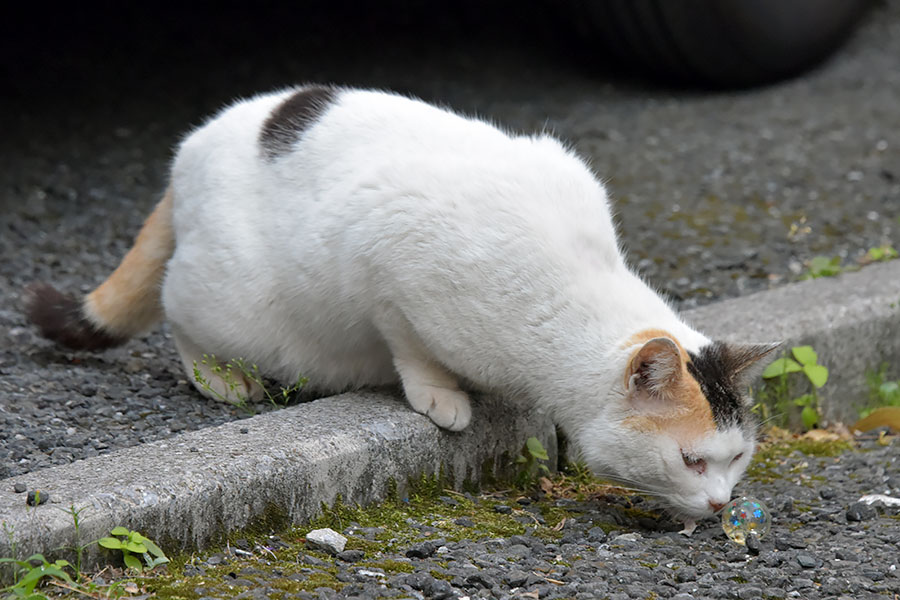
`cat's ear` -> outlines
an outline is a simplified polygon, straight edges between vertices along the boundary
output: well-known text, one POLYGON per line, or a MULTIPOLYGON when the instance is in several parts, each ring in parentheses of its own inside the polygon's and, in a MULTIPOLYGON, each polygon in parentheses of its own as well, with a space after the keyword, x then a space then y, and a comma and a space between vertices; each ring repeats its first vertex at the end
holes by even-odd
POLYGON ((633 356, 626 370, 625 385, 634 402, 641 404, 649 402, 656 404, 661 402, 666 403, 675 397, 677 388, 683 373, 683 360, 679 347, 671 338, 659 337, 647 341, 633 356))
POLYGON ((782 346, 782 342, 761 344, 740 344, 724 343, 723 361, 725 370, 734 381, 747 381, 753 378, 766 364, 765 359, 769 357, 782 346))

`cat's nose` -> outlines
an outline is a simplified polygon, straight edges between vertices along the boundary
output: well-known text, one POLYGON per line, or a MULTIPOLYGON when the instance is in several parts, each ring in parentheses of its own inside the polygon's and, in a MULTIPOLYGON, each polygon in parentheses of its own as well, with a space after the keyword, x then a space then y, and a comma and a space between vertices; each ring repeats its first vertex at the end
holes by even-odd
POLYGON ((710 499, 708 503, 710 507, 714 512, 718 512, 725 507, 725 503, 716 502, 710 499))

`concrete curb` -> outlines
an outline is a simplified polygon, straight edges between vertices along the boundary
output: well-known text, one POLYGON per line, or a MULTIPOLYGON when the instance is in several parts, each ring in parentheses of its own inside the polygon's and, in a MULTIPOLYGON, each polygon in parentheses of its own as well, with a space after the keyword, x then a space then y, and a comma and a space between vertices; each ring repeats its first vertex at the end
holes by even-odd
MULTIPOLYGON (((22 556, 73 544, 75 534, 71 517, 58 509, 89 507, 82 515, 80 540, 97 539, 119 524, 136 529, 172 548, 208 546, 227 532, 261 522, 305 520, 317 514, 322 503, 332 503, 339 494, 347 501, 365 504, 384 498, 391 479, 402 485, 408 478, 445 468, 457 486, 467 479, 480 481, 485 465, 495 470, 518 453, 526 437, 536 434, 549 450, 556 448, 555 429, 546 417, 531 409, 510 410, 498 400, 483 398, 476 402, 472 427, 458 434, 443 432, 398 399, 384 393, 366 392, 338 396, 82 461, 0 481, 0 520, 9 523, 13 537, 0 536, 0 556, 22 556), (51 502, 37 508, 26 508, 23 494, 13 494, 14 482, 51 493, 51 502)), ((866 396, 865 371, 888 360, 896 377, 900 358, 900 260, 835 278, 810 281, 719 303, 688 312, 686 318, 713 337, 742 341, 786 341, 786 346, 811 343, 832 373, 824 392, 823 410, 827 419, 851 421, 856 417, 853 402, 866 396)))
POLYGON ((259 523, 271 528, 306 520, 320 513, 322 503, 332 504, 339 495, 346 501, 364 504, 383 499, 394 481, 402 494, 409 478, 441 471, 459 488, 466 481, 481 481, 483 474, 507 471, 528 437, 535 435, 545 444, 555 465, 556 433, 548 418, 530 409, 510 410, 496 399, 476 398, 472 426, 459 433, 443 432, 427 418, 412 411, 404 402, 385 393, 363 392, 332 397, 53 468, 0 481, 0 517, 12 530, 12 537, 0 536, 0 556, 20 556, 73 545, 76 536, 71 516, 64 511, 70 507, 88 507, 81 516, 79 541, 98 539, 120 524, 142 532, 169 549, 202 547, 223 539, 223 534, 259 523), (12 493, 15 481, 51 494, 48 504, 27 508, 24 494, 12 493))
POLYGON ((854 423, 858 417, 859 404, 867 399, 866 371, 876 369, 883 363, 889 363, 888 373, 895 378, 900 377, 900 260, 875 265, 835 278, 811 280, 702 307, 685 313, 685 318, 711 337, 733 341, 784 342, 784 349, 803 344, 812 345, 819 355, 819 363, 829 367, 829 380, 819 393, 821 399, 820 412, 828 422, 854 423))

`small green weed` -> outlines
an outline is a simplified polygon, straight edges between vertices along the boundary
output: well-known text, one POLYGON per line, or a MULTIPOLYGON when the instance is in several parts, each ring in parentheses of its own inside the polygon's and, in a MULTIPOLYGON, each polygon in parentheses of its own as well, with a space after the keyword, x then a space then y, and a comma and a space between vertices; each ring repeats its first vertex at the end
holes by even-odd
POLYGON ((77 509, 71 503, 68 509, 63 509, 63 512, 69 514, 73 522, 75 533, 74 545, 66 548, 64 548, 75 552, 75 564, 73 567, 76 581, 81 581, 82 575, 82 563, 83 553, 86 548, 97 541, 89 542, 85 544, 80 543, 81 532, 80 531, 81 513, 87 509, 87 505, 77 509))
POLYGON ((801 279, 815 279, 823 277, 828 277, 835 276, 841 273, 844 269, 841 265, 841 258, 837 256, 831 258, 824 256, 816 256, 808 261, 808 272, 801 277, 801 279))
POLYGON ((111 530, 111 537, 104 537, 97 541, 101 547, 114 550, 121 550, 125 565, 141 574, 145 569, 150 570, 169 561, 161 549, 151 540, 138 532, 119 526, 111 530), (141 555, 144 560, 144 564, 134 555, 141 555))
POLYGON ((534 437, 530 437, 526 441, 521 454, 517 457, 516 462, 520 466, 516 478, 516 484, 522 487, 528 487, 533 485, 537 482, 537 478, 543 474, 549 474, 549 469, 544 462, 549 461, 549 455, 538 438, 534 437))
POLYGON ((826 366, 818 364, 818 355, 811 346, 799 346, 791 348, 791 357, 786 356, 776 359, 764 371, 762 376, 766 383, 760 394, 760 401, 753 407, 766 422, 774 416, 781 415, 786 421, 793 406, 801 409, 800 418, 804 428, 809 431, 819 423, 818 397, 817 391, 827 383, 829 372, 826 366), (812 391, 795 398, 790 398, 790 387, 789 374, 802 373, 812 386, 812 391), (772 415, 772 408, 777 412, 772 415))
POLYGON ((881 246, 870 248, 864 258, 864 262, 881 262, 896 259, 900 256, 895 248, 888 244, 882 244, 881 246))
POLYGON ((225 383, 231 395, 221 393, 212 387, 210 381, 203 376, 197 362, 193 362, 193 375, 196 382, 206 391, 223 401, 234 405, 248 412, 253 412, 247 405, 249 398, 239 391, 245 387, 243 382, 238 380, 238 372, 241 378, 256 384, 262 389, 267 400, 274 406, 284 406, 288 404, 292 396, 297 393, 308 383, 308 379, 299 374, 295 383, 288 387, 281 387, 279 392, 274 394, 270 391, 263 378, 257 365, 246 361, 242 358, 234 358, 221 365, 214 355, 203 354, 200 362, 206 366, 225 383))
MULTIPOLYGON (((74 551, 76 558, 75 566, 63 558, 51 562, 40 552, 23 559, 0 557, 0 568, 12 567, 11 579, 13 584, 0 589, 0 597, 4 600, 24 599, 31 600, 47 600, 47 596, 35 591, 40 585, 51 583, 57 587, 92 598, 121 598, 128 590, 122 586, 134 584, 126 579, 106 584, 85 580, 81 569, 83 550, 96 543, 105 548, 121 550, 126 566, 138 572, 143 573, 170 561, 155 543, 138 532, 122 527, 116 527, 110 532, 114 536, 83 544, 79 541, 81 514, 86 508, 76 509, 72 504, 65 512, 72 517, 76 532, 75 545, 60 549, 74 551), (145 564, 141 563, 136 555, 142 555, 145 564)), ((12 551, 16 554, 12 528, 4 521, 1 525, 9 538, 12 551)))
POLYGON ((882 244, 881 246, 871 247, 864 256, 858 259, 858 265, 843 266, 841 257, 816 256, 809 260, 807 264, 808 271, 800 279, 813 279, 836 276, 844 272, 855 271, 862 266, 876 262, 882 262, 897 259, 900 255, 896 249, 889 244, 882 244))
POLYGON ((887 406, 894 407, 900 407, 900 380, 889 380, 886 374, 888 367, 888 363, 883 363, 877 371, 867 371, 866 376, 867 383, 869 390, 869 405, 860 412, 860 417, 865 418, 876 408, 887 406))
POLYGON ((0 589, 0 593, 7 594, 3 597, 11 599, 46 600, 46 596, 33 590, 46 578, 54 579, 72 585, 76 585, 69 574, 65 572, 63 568, 72 567, 68 561, 60 559, 51 563, 41 554, 35 554, 23 560, 11 558, 0 558, 0 564, 12 564, 16 569, 14 583, 7 587, 0 589), (35 567, 34 562, 39 563, 35 567))

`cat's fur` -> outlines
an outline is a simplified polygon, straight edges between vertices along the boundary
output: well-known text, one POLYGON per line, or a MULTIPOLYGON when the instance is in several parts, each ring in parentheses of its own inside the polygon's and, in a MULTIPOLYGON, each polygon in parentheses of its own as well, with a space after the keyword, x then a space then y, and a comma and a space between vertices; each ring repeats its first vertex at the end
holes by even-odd
MULTIPOLYGON (((123 342, 164 317, 170 322, 188 377, 204 353, 249 359, 268 375, 288 382, 302 372, 316 388, 335 391, 400 381, 410 405, 444 428, 460 430, 472 419, 467 387, 521 395, 549 410, 593 470, 664 497, 678 513, 691 518, 706 516, 726 503, 754 450, 755 429, 739 391, 740 374, 773 347, 716 344, 683 322, 663 300, 628 268, 618 247, 604 187, 577 156, 550 135, 512 136, 482 121, 463 117, 416 100, 382 92, 311 86, 256 97, 228 107, 182 142, 173 164, 170 187, 118 269, 95 291, 78 301, 45 285, 32 286, 28 310, 45 335, 73 347, 95 349, 123 342)), ((222 394, 232 393, 206 369, 204 374, 222 394)), ((243 394, 259 392, 247 380, 243 394)))

